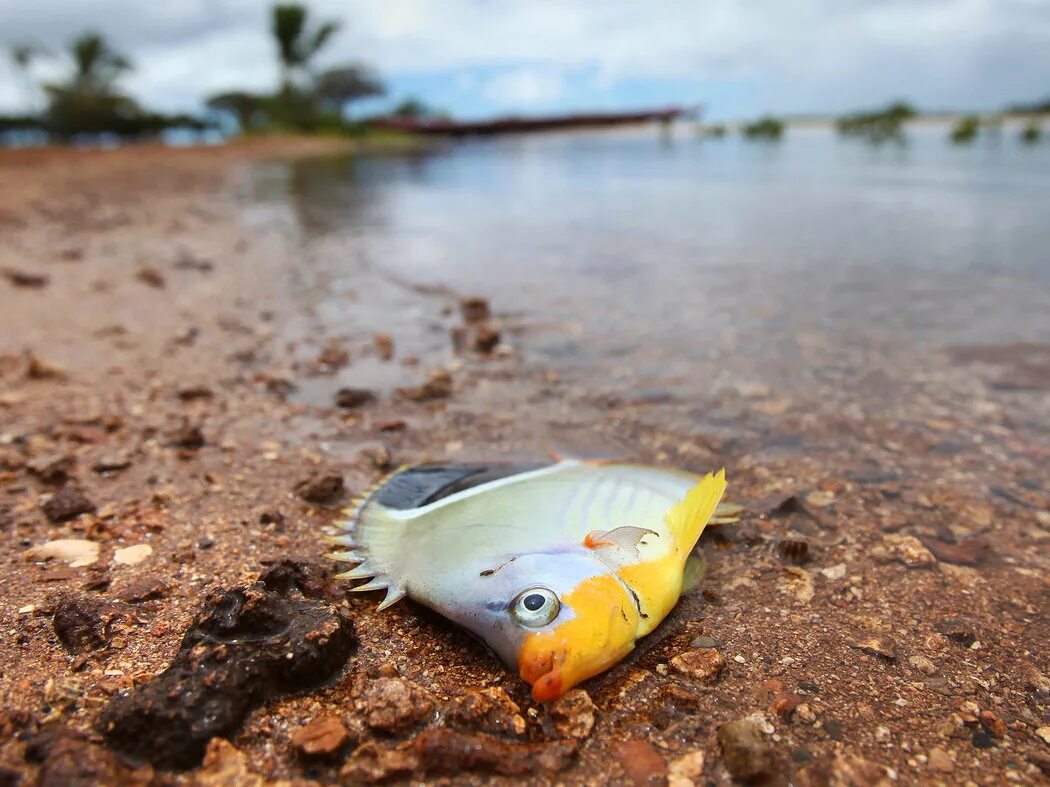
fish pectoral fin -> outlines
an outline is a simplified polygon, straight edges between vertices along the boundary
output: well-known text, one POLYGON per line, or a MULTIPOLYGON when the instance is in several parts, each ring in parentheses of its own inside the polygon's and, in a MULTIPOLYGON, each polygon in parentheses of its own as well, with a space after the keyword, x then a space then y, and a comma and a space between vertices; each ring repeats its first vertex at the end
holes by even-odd
POLYGON ((650 529, 632 526, 622 526, 609 531, 593 530, 586 535, 583 542, 586 547, 597 550, 615 549, 623 552, 628 557, 635 560, 639 557, 638 547, 643 538, 647 535, 659 536, 656 532, 650 529))

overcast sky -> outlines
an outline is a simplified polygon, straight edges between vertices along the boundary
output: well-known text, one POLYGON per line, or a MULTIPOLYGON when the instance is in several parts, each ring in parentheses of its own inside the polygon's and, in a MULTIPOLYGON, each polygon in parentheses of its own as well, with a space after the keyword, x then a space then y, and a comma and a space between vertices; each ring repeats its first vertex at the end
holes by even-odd
MULTIPOLYGON (((317 17, 340 19, 346 26, 320 59, 322 66, 360 59, 374 64, 387 80, 393 99, 413 94, 433 105, 463 116, 704 102, 711 117, 736 118, 760 113, 835 112, 906 97, 924 108, 996 108, 1010 102, 1050 97, 1050 0, 315 0, 308 5, 317 17)), ((277 79, 267 0, 0 0, 0 43, 34 41, 58 51, 78 32, 96 28, 136 62, 124 88, 149 106, 166 110, 196 110, 203 95, 227 89, 271 90, 277 79)), ((5 57, 0 69, 0 111, 19 109, 26 93, 5 57)))

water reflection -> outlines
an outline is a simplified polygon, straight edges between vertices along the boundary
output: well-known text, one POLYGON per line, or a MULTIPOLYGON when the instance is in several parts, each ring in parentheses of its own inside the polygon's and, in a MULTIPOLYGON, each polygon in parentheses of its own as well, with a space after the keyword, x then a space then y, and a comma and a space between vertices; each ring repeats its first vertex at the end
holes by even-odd
POLYGON ((311 292, 326 329, 335 333, 392 323, 418 351, 438 352, 448 341, 417 301, 421 293, 484 293, 514 325, 524 351, 545 363, 607 372, 623 365, 638 373, 687 377, 697 357, 736 359, 763 376, 788 385, 804 354, 819 346, 816 358, 832 367, 869 354, 920 354, 949 344, 1050 339, 1050 232, 1045 211, 1050 195, 1050 149, 988 144, 961 149, 946 144, 941 128, 913 134, 909 145, 868 146, 821 130, 792 130, 780 145, 755 145, 732 138, 707 140, 679 131, 673 138, 656 132, 565 134, 467 143, 418 159, 319 159, 271 170, 261 181, 293 211, 305 247, 336 276, 311 292), (368 297, 348 308, 345 290, 365 286, 368 297))

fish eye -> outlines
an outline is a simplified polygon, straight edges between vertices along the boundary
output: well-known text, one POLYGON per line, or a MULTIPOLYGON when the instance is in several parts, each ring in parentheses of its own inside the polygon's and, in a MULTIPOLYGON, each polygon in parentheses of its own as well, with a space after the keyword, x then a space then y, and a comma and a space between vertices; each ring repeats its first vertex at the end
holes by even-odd
POLYGON ((520 593, 511 603, 510 610, 512 617, 521 625, 532 628, 537 628, 548 624, 558 616, 560 609, 560 602, 557 595, 551 590, 541 587, 527 589, 520 593))

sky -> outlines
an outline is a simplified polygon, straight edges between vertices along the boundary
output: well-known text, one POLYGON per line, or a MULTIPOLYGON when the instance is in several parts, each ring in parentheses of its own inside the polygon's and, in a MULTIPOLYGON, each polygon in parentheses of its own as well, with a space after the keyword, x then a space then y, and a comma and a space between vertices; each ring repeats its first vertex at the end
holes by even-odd
MULTIPOLYGON (((345 26, 317 61, 321 67, 363 60, 378 69, 388 85, 388 104, 411 95, 460 117, 702 104, 711 119, 739 119, 763 114, 836 113, 906 99, 925 109, 995 109, 1009 103, 1050 97, 1050 0, 314 0, 308 4, 316 19, 339 19, 345 26)), ((270 0, 0 0, 0 44, 34 42, 58 52, 82 30, 98 30, 137 65, 122 83, 125 90, 151 108, 166 111, 199 111, 203 96, 230 89, 270 90, 277 82, 276 52, 268 31, 270 0)), ((29 92, 5 56, 0 63, 0 112, 24 109, 29 92)), ((60 75, 69 65, 59 57, 39 66, 40 77, 60 75)))

